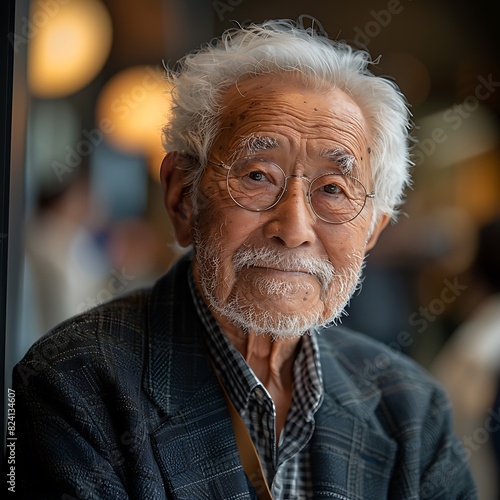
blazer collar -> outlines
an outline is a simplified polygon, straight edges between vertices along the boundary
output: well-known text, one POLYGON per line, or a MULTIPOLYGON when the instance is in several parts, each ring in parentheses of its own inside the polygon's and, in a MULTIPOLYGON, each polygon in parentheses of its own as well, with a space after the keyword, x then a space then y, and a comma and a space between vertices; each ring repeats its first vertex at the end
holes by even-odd
POLYGON ((192 257, 188 254, 180 259, 163 278, 158 281, 152 290, 149 306, 148 319, 147 354, 144 388, 156 404, 168 415, 173 415, 197 393, 208 380, 218 384, 210 366, 204 335, 204 329, 196 311, 190 294, 187 276, 192 257))
POLYGON ((343 328, 335 327, 326 330, 318 335, 318 341, 324 384, 325 399, 330 401, 330 406, 334 406, 337 412, 340 408, 357 419, 364 420, 371 420, 375 411, 381 400, 381 390, 368 378, 362 378, 362 367, 350 365, 340 346, 342 342, 340 337, 348 336, 351 332, 346 332, 343 328))

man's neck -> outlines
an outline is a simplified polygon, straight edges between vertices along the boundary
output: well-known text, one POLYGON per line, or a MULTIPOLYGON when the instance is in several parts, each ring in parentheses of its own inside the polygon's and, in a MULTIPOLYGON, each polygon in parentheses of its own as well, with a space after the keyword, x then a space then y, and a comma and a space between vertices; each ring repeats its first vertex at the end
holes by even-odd
POLYGON ((284 426, 291 403, 293 388, 293 366, 298 349, 300 338, 277 340, 273 340, 270 335, 262 334, 256 335, 252 333, 246 333, 233 327, 225 328, 225 325, 219 323, 223 332, 233 345, 242 355, 259 380, 263 383, 273 400, 276 411, 276 429, 278 438, 284 426))
POLYGON ((222 331, 232 344, 242 355, 259 379, 267 386, 266 381, 270 379, 287 379, 291 376, 293 363, 295 359, 300 338, 273 340, 272 336, 267 334, 260 334, 248 333, 227 324, 214 314, 222 331))

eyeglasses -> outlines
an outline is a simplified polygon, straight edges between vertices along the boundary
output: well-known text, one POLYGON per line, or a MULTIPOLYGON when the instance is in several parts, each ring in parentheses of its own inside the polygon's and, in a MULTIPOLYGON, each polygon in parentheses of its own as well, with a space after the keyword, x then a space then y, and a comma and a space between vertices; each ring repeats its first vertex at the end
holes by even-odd
POLYGON ((309 184, 307 199, 313 211, 319 219, 332 224, 341 224, 349 222, 358 216, 364 208, 367 198, 375 198, 374 192, 368 193, 360 181, 349 175, 333 173, 323 174, 311 180, 304 176, 296 175, 286 175, 281 167, 268 159, 249 157, 245 157, 237 160, 230 166, 223 163, 208 162, 226 169, 226 181, 228 192, 233 201, 239 206, 250 211, 259 212, 266 211, 277 205, 285 193, 288 179, 293 177, 305 179, 309 184))

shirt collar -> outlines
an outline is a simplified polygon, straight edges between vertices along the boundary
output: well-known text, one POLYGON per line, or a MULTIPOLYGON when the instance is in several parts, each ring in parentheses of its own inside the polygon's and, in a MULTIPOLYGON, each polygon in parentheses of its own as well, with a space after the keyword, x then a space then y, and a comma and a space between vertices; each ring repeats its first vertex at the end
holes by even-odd
MULTIPOLYGON (((241 412, 247 408, 249 399, 252 393, 259 387, 264 390, 266 389, 249 366, 241 354, 231 343, 222 331, 199 293, 194 277, 193 269, 191 264, 188 275, 190 291, 198 314, 207 331, 206 340, 210 355, 216 367, 226 389, 237 410, 241 412)), ((323 386, 319 352, 315 330, 302 336, 298 353, 294 365, 294 388, 292 405, 301 411, 307 420, 311 420, 323 399, 323 386)))

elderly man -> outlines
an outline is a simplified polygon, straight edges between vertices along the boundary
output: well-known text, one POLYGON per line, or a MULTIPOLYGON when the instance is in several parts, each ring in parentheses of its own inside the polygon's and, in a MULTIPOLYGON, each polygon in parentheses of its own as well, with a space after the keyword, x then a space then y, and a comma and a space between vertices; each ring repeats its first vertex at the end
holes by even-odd
POLYGON ((165 204, 180 245, 193 247, 152 289, 131 294, 68 321, 37 343, 15 370, 17 434, 17 481, 29 498, 243 499, 248 498, 315 498, 361 499, 475 498, 475 490, 462 448, 452 433, 450 409, 441 389, 414 363, 362 335, 333 326, 358 284, 364 257, 395 212, 408 179, 408 112, 403 98, 393 84, 368 72, 369 56, 292 22, 274 21, 226 32, 222 38, 185 57, 169 76, 174 81, 172 117, 164 132, 166 153, 161 173, 165 204))

